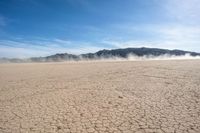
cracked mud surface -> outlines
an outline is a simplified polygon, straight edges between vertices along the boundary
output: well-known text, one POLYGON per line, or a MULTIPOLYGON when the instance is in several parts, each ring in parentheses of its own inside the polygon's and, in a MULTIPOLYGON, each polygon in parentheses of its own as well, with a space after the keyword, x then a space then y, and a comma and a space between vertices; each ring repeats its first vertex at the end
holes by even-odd
POLYGON ((189 60, 185 61, 158 61, 112 62, 90 62, 64 63, 6 64, 0 64, 0 133, 40 132, 79 133, 83 132, 88 133, 101 133, 105 132, 112 133, 154 133, 200 133, 200 60, 189 60))

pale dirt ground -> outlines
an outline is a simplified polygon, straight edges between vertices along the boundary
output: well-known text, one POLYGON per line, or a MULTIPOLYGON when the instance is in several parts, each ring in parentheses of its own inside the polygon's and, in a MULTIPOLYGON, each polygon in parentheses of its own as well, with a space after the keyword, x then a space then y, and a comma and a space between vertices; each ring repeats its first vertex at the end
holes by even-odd
POLYGON ((200 133, 200 60, 189 60, 185 61, 153 61, 97 62, 61 63, 0 64, 0 133, 9 132, 15 133, 22 132, 62 132, 66 133, 70 132, 75 133, 83 132, 88 133, 112 132, 137 133, 150 133, 154 132, 159 133, 200 133))

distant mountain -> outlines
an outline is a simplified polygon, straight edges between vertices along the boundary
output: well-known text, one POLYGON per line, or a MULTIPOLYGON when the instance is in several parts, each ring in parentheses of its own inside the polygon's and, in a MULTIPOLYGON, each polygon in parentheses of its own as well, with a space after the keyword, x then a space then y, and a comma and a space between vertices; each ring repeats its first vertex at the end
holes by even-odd
POLYGON ((127 58, 130 54, 138 56, 146 56, 150 55, 155 56, 159 56, 167 54, 170 55, 179 56, 189 54, 192 56, 200 56, 200 53, 192 52, 188 51, 176 50, 158 49, 159 48, 147 48, 144 47, 140 48, 130 48, 122 49, 106 50, 101 50, 95 53, 82 54, 81 56, 84 58, 90 58, 88 59, 97 58, 105 58, 114 57, 127 58))
POLYGON ((69 54, 67 53, 57 54, 49 56, 43 57, 35 57, 27 59, 12 59, 2 58, 1 57, 0 62, 39 62, 52 62, 65 61, 76 60, 76 61, 84 59, 95 59, 116 57, 122 58, 126 58, 130 55, 134 55, 139 57, 146 56, 155 56, 155 57, 164 55, 175 56, 182 56, 188 54, 189 54, 192 56, 200 56, 200 53, 193 52, 180 50, 171 50, 165 49, 151 48, 147 48, 143 47, 141 48, 129 48, 121 49, 105 50, 101 50, 95 53, 90 53, 78 55, 69 54))
POLYGON ((72 60, 79 60, 79 57, 80 56, 71 54, 65 53, 61 54, 57 54, 45 57, 36 57, 30 58, 30 61, 37 62, 50 62, 54 61, 55 62, 59 61, 72 60))

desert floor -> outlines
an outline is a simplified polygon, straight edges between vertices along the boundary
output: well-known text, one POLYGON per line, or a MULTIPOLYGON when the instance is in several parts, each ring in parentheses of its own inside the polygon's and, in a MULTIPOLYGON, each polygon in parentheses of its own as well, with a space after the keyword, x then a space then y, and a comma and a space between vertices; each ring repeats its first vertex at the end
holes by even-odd
POLYGON ((77 133, 81 132, 90 133, 110 132, 139 133, 150 133, 154 132, 159 133, 200 133, 200 60, 181 60, 175 61, 113 61, 107 62, 103 61, 95 62, 79 62, 57 63, 38 63, 16 64, 0 64, 0 133, 9 132, 15 133, 22 132, 70 132, 77 133))

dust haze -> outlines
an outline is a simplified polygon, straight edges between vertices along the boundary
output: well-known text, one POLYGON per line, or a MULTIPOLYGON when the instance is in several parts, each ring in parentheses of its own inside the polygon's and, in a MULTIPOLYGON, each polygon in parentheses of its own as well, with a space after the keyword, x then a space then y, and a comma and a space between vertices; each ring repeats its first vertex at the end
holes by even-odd
MULTIPOLYGON (((190 54, 186 54, 181 56, 166 54, 158 56, 151 55, 139 56, 133 54, 129 54, 127 58, 124 58, 116 56, 111 56, 106 58, 104 57, 96 57, 93 59, 80 58, 79 62, 80 61, 144 61, 159 60, 195 60, 200 59, 200 56, 191 56, 190 54)), ((70 61, 74 61, 76 60, 72 60, 70 61)))

